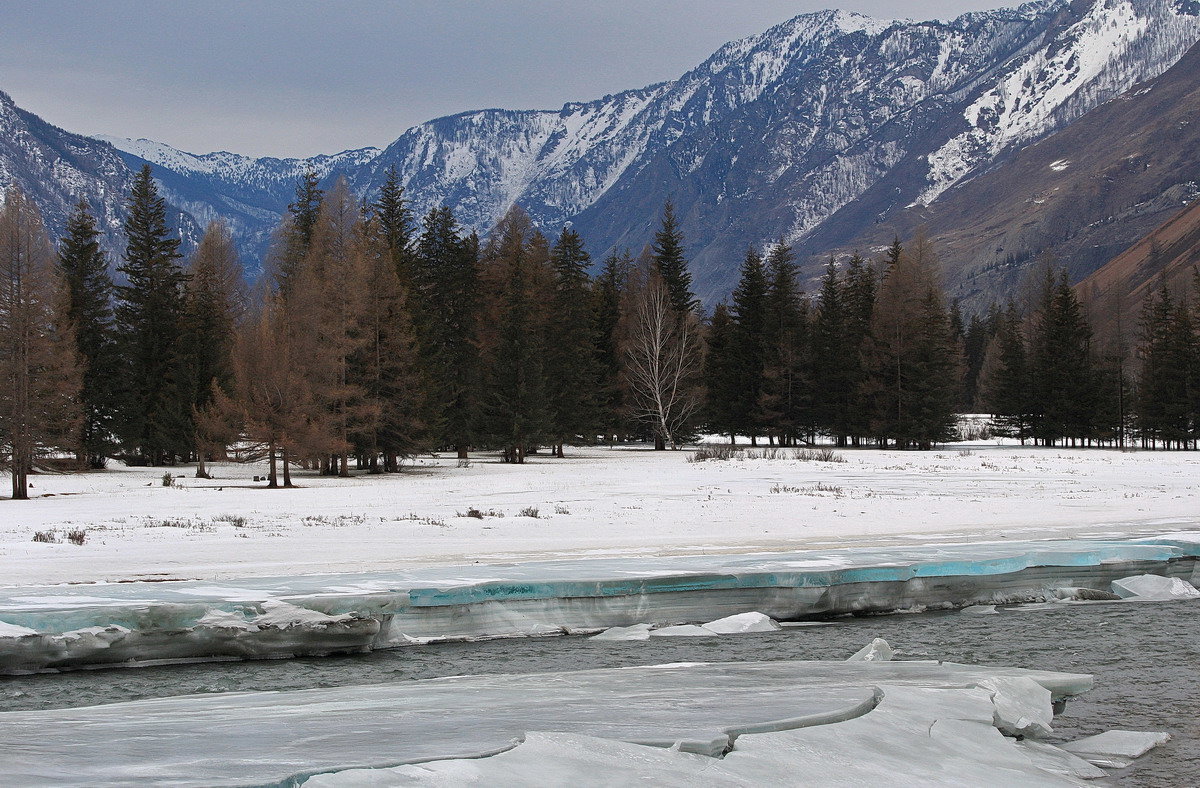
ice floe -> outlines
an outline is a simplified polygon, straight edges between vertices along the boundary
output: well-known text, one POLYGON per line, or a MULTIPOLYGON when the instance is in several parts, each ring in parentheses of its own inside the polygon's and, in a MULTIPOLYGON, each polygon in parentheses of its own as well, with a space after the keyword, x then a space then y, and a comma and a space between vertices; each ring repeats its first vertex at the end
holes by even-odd
POLYGON ((1062 749, 1066 750, 1097 766, 1112 768, 1126 768, 1137 758, 1170 740, 1170 734, 1159 732, 1144 732, 1121 730, 1110 730, 1100 734, 1079 739, 1062 745, 1062 749))
POLYGON ((1200 591, 1190 583, 1177 577, 1167 577, 1149 574, 1145 574, 1112 581, 1113 592, 1122 598, 1161 601, 1176 599, 1191 599, 1200 598, 1200 591))
MULTIPOLYGON (((1011 725, 1038 716, 1025 707, 1036 700, 1023 679, 1044 687, 1043 704, 1088 690, 1092 679, 1086 675, 932 662, 823 662, 698 663, 540 674, 471 676, 287 692, 253 692, 174 697, 89 707, 0 713, 0 785, 41 786, 78 782, 82 774, 90 786, 146 785, 205 786, 280 784, 323 773, 421 764, 413 774, 438 773, 437 762, 473 759, 492 785, 507 782, 503 764, 521 761, 524 738, 533 764, 552 749, 557 755, 542 763, 541 782, 593 782, 598 762, 621 774, 631 750, 608 742, 641 745, 649 762, 693 752, 709 761, 685 757, 662 766, 678 776, 662 784, 683 784, 698 764, 720 784, 775 783, 781 774, 853 780, 904 776, 910 783, 952 773, 971 783, 987 771, 995 781, 1070 786, 1072 778, 1044 769, 995 727, 997 718, 1011 725), (550 738, 528 737, 530 731, 549 731, 550 738), (493 764, 489 757, 513 751, 493 764)), ((317 785, 341 778, 369 786, 372 775, 323 776, 317 785)))

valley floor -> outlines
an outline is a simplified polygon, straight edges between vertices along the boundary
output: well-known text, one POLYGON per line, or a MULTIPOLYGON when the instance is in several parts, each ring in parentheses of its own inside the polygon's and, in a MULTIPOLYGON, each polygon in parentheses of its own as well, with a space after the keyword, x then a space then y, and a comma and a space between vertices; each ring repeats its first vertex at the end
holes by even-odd
POLYGON ((642 448, 577 448, 560 460, 536 456, 525 466, 506 465, 489 456, 472 460, 467 468, 448 456, 419 458, 401 474, 338 479, 297 472, 298 490, 268 490, 251 479, 262 467, 218 463, 212 480, 194 479, 191 467, 166 469, 180 476, 175 487, 162 486, 164 469, 113 467, 93 474, 35 476, 30 502, 0 501, 0 584, 17 585, 133 580, 275 576, 581 557, 770 551, 819 547, 1105 535, 1196 528, 1200 521, 1200 454, 1043 449, 982 443, 923 453, 869 450, 840 451, 844 463, 803 461, 790 458, 687 462, 691 452, 655 452, 642 448), (57 544, 32 541, 38 531, 53 531, 57 544), (86 530, 82 546, 67 541, 67 533, 86 530))

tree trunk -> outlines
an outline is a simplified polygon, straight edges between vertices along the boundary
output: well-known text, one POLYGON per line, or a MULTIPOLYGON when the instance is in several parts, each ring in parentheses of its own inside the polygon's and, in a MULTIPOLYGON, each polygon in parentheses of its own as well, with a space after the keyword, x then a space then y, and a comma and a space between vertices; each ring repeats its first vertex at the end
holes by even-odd
POLYGON ((282 447, 282 458, 284 486, 285 488, 289 488, 293 487, 290 475, 290 462, 289 451, 285 443, 282 447))
POLYGON ((665 450, 666 446, 665 439, 661 434, 656 433, 655 438, 655 444, 654 449, 657 451, 661 451, 665 450))
POLYGON ((276 447, 275 441, 269 442, 269 464, 268 487, 277 489, 278 485, 276 447))

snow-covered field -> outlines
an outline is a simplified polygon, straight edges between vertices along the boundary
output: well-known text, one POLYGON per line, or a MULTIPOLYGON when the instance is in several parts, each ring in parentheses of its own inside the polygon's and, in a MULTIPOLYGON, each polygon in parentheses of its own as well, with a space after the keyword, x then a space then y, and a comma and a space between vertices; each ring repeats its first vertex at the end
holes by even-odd
POLYGON ((773 459, 686 462, 690 452, 655 452, 640 448, 575 448, 565 460, 535 457, 525 466, 505 465, 488 456, 472 460, 467 468, 448 457, 422 458, 400 475, 335 479, 298 472, 296 490, 270 490, 252 480, 264 467, 218 464, 212 481, 192 478, 190 468, 167 469, 180 476, 177 486, 162 486, 163 469, 113 467, 90 474, 36 476, 30 502, 0 501, 0 584, 13 585, 141 579, 221 578, 383 570, 437 564, 495 563, 551 558, 761 551, 928 541, 1103 535, 1195 528, 1200 522, 1200 454, 1023 448, 985 443, 925 453, 868 450, 840 452, 842 463, 773 459), (61 543, 33 542, 35 532, 53 530, 61 543), (65 534, 86 529, 85 544, 70 544, 65 534), (528 507, 537 508, 537 518, 519 514, 528 507), (484 518, 465 516, 472 507, 484 518))

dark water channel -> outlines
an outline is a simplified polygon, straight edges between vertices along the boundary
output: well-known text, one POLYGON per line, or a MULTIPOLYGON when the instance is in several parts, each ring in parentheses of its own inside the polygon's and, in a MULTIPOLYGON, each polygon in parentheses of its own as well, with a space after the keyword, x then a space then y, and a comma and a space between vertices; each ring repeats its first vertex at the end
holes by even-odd
POLYGON ((877 636, 887 639, 901 659, 936 659, 1094 674, 1097 687, 1071 702, 1055 722, 1056 740, 1063 741, 1113 728, 1170 732, 1173 740, 1115 775, 1119 784, 1135 786, 1200 786, 1200 602, 1159 603, 1027 606, 1003 608, 995 615, 947 612, 839 619, 828 625, 785 629, 781 632, 716 638, 657 638, 640 642, 593 642, 584 637, 520 639, 414 646, 362 655, 270 661, 181 665, 0 678, 0 710, 45 709, 185 694, 256 690, 286 690, 399 681, 453 675, 557 671, 689 661, 843 659, 877 636))

